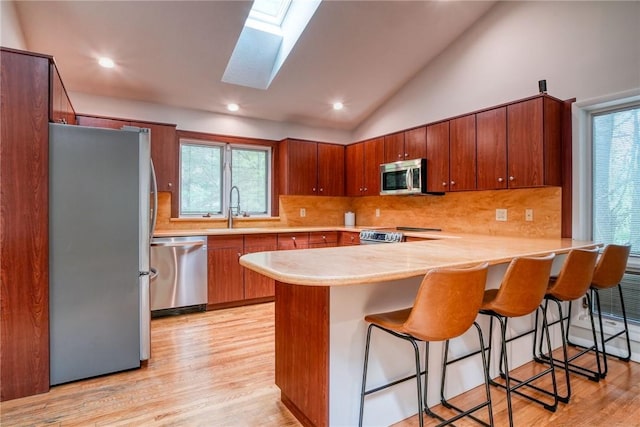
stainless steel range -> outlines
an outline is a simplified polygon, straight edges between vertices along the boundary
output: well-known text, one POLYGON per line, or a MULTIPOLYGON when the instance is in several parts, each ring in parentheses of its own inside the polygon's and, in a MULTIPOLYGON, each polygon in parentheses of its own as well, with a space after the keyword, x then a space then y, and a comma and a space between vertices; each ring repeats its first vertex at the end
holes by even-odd
POLYGON ((360 232, 360 243, 363 244, 393 243, 404 242, 404 237, 403 233, 393 230, 364 230, 360 232))

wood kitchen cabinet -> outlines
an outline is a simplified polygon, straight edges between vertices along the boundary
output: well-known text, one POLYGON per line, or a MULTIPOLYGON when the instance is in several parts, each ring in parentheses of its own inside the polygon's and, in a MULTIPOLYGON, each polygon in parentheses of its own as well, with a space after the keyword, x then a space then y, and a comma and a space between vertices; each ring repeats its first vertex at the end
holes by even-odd
POLYGON ((98 117, 82 115, 78 115, 77 118, 78 125, 84 126, 120 129, 124 126, 134 126, 150 129, 151 141, 151 155, 154 165, 158 187, 158 191, 172 192, 172 210, 172 215, 177 217, 177 191, 176 191, 178 160, 178 146, 176 136, 176 125, 118 119, 103 117, 98 117))
POLYGON ((344 195, 344 146, 338 145, 290 139, 286 139, 280 142, 279 151, 279 160, 280 194, 341 196, 344 195))
POLYGON ((476 189, 476 118, 475 113, 449 120, 449 191, 463 191, 476 189))
POLYGON ((435 124, 426 126, 427 154, 427 191, 432 192, 438 192, 449 191, 449 120, 435 124))
POLYGON ((232 236, 209 236, 207 252, 208 266, 208 305, 212 305, 240 301, 244 300, 244 280, 243 269, 239 263, 239 259, 242 255, 244 251, 244 240, 242 235, 236 235, 232 236))
POLYGON ((338 233, 338 246, 342 246, 359 245, 360 243, 359 232, 348 232, 342 231, 338 233))
POLYGON ((384 162, 387 163, 403 160, 407 160, 426 157, 426 126, 417 128, 384 136, 384 162))
POLYGON ((379 195, 380 191, 380 164, 384 163, 384 138, 380 137, 347 146, 345 152, 347 176, 346 177, 346 196, 368 196, 379 195))
POLYGON ((562 117, 562 102, 546 96, 540 96, 535 98, 507 105, 507 148, 508 188, 518 188, 562 184, 561 171, 562 117))
POLYGON ((50 117, 49 116, 50 122, 71 124, 72 125, 76 124, 76 115, 61 78, 55 63, 51 63, 50 66, 50 105, 49 109, 50 117))
POLYGON ((313 232, 309 233, 309 248, 317 248, 334 247, 338 246, 338 233, 335 231, 313 232))
POLYGON ((476 114, 476 142, 477 164, 477 190, 503 189, 507 188, 507 161, 506 106, 493 109, 481 112, 476 114))
MULTIPOLYGON (((244 272, 244 298, 249 299, 271 297, 275 296, 275 280, 249 269, 243 268, 244 272)), ((255 235, 244 235, 244 254, 267 251, 273 251, 277 250, 277 234, 257 234, 255 235)))
POLYGON ((42 55, 2 48, 0 52, 0 85, 2 89, 0 100, 0 180, 2 184, 0 188, 0 268, 0 339, 2 346, 0 361, 0 402, 49 391, 49 190, 49 156, 50 82, 51 57, 42 55))
POLYGON ((309 249, 309 233, 299 232, 294 233, 279 233, 277 236, 277 249, 280 250, 305 249, 309 249))

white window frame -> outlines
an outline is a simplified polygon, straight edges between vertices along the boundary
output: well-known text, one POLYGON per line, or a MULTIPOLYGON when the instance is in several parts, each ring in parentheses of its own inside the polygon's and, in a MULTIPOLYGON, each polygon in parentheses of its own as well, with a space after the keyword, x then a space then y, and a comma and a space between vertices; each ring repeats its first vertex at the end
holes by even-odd
MULTIPOLYGON (((271 190, 273 177, 272 158, 272 148, 264 145, 241 144, 230 143, 217 141, 201 140, 186 138, 179 139, 179 164, 178 179, 179 217, 184 218, 201 218, 205 217, 226 219, 229 211, 230 191, 232 186, 231 179, 231 171, 232 149, 245 149, 266 152, 267 179, 266 188, 266 212, 263 214, 250 213, 250 217, 265 218, 271 217, 272 201, 272 192, 271 190), (211 146, 222 147, 222 194, 221 213, 217 214, 210 213, 208 217, 206 214, 183 214, 182 211, 182 144, 190 145, 211 146)), ((240 200, 242 203, 242 194, 240 194, 240 200)), ((241 202, 241 212, 243 212, 242 207, 241 202)))
MULTIPOLYGON (((592 118, 594 114, 613 109, 619 109, 631 106, 640 102, 640 88, 577 102, 572 105, 572 131, 573 137, 572 154, 572 235, 575 240, 592 240, 593 232, 593 197, 592 182, 593 178, 592 123, 592 118)), ((588 335, 584 333, 584 329, 590 329, 590 325, 587 310, 581 307, 574 311, 571 324, 578 327, 571 334, 575 342, 590 345, 588 335)), ((633 324, 629 324, 630 336, 632 343, 632 360, 640 363, 640 326, 633 324)), ((607 320, 604 328, 606 333, 619 330, 624 327, 621 321, 612 318, 607 320)), ((628 270, 640 271, 640 257, 629 257, 628 270)), ((614 343, 623 355, 625 346, 619 340, 614 343)), ((573 304, 575 308, 580 304, 573 304)))

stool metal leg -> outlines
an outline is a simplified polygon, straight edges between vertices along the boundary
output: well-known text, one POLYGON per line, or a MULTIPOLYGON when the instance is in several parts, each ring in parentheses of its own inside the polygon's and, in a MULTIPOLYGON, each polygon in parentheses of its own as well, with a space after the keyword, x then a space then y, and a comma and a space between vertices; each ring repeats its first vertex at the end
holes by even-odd
POLYGON ((359 419, 358 427, 362 427, 363 422, 364 402, 366 391, 366 381, 368 365, 368 361, 370 344, 370 340, 373 323, 368 326, 366 341, 364 362, 363 369, 363 373, 360 404, 359 419))

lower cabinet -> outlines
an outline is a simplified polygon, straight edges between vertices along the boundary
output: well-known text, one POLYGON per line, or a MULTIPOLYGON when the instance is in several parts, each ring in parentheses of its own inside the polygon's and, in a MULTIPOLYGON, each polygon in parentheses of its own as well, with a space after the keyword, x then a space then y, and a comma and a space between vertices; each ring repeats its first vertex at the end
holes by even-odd
POLYGON ((239 259, 242 255, 244 250, 244 239, 242 235, 237 236, 208 236, 208 303, 209 305, 242 301, 244 298, 244 284, 243 269, 239 263, 239 259))
POLYGON ((350 232, 342 231, 338 233, 338 246, 360 245, 359 232, 350 232))
MULTIPOLYGON (((271 297, 275 297, 275 280, 249 269, 243 268, 244 272, 244 298, 249 299, 271 297)), ((268 251, 273 251, 277 250, 277 234, 261 234, 259 235, 245 235, 244 240, 244 254, 268 251)))
POLYGON ((313 232, 309 233, 309 248, 313 248, 336 247, 338 244, 338 233, 335 231, 328 231, 326 232, 313 232))
POLYGON ((279 233, 277 236, 277 249, 281 250, 306 249, 309 248, 309 233, 303 232, 298 232, 296 233, 279 233))

